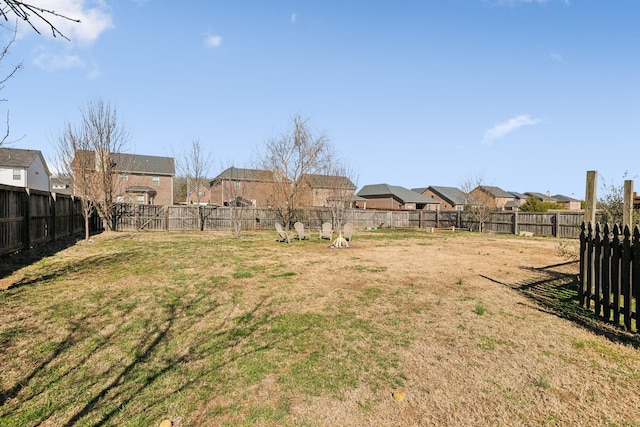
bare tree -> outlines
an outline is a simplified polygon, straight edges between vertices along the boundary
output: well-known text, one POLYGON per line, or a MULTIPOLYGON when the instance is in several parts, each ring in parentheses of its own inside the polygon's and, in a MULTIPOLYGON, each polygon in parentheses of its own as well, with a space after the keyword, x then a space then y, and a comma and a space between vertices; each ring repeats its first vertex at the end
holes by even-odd
MULTIPOLYGON (((10 66, 6 74, 3 73, 4 77, 0 78, 0 91, 2 91, 7 81, 11 79, 23 67, 22 63, 10 66)), ((14 29, 11 37, 2 48, 0 52, 0 65, 4 65, 6 61, 9 50, 16 38, 17 31, 14 29)), ((9 117, 9 111, 7 111, 6 116, 6 130, 4 134, 0 139, 0 146, 6 143, 8 138, 10 134, 9 117)), ((2 98, 0 102, 6 102, 6 99, 2 98)), ((1 25, 0 28, 4 28, 1 25)))
POLYGON ((205 149, 199 139, 194 139, 187 148, 183 148, 182 152, 174 156, 176 160, 176 167, 180 176, 185 179, 186 185, 186 204, 195 203, 197 207, 198 225, 200 231, 204 231, 205 211, 202 205, 202 201, 205 193, 204 189, 208 187, 209 183, 208 175, 213 162, 213 157, 211 152, 205 149))
POLYGON ((461 191, 465 194, 464 207, 464 212, 471 223, 469 228, 474 228, 476 225, 479 232, 484 232, 484 225, 489 219, 492 213, 497 210, 495 203, 491 196, 484 192, 479 190, 483 183, 483 175, 467 176, 461 184, 461 191))
POLYGON ((340 162, 335 161, 329 167, 326 172, 326 181, 327 195, 325 204, 331 211, 333 227, 337 230, 341 229, 345 221, 348 210, 352 206, 353 199, 357 186, 355 182, 357 182, 356 175, 350 167, 340 162))
POLYGON ((299 115, 295 115, 292 119, 292 128, 279 136, 266 141, 263 152, 259 156, 259 163, 261 168, 273 171, 275 181, 273 206, 286 226, 290 228, 295 220, 300 204, 303 184, 300 179, 305 175, 317 173, 327 169, 333 159, 333 151, 332 146, 326 134, 322 133, 316 135, 309 129, 308 120, 303 118, 299 115))
MULTIPOLYGON (((82 198, 83 214, 87 227, 91 216, 95 212, 102 218, 106 228, 112 231, 113 225, 114 205, 116 201, 116 196, 121 193, 122 180, 116 171, 122 172, 127 170, 127 165, 120 165, 116 164, 117 159, 123 159, 116 155, 124 151, 129 141, 129 134, 123 127, 119 121, 116 109, 100 98, 87 103, 86 107, 81 109, 81 121, 76 125, 66 124, 63 133, 58 139, 57 148, 61 173, 71 177, 73 182, 74 194, 82 198)), ((85 236, 88 240, 88 226, 85 236)))
POLYGON ((56 12, 53 10, 34 5, 30 3, 16 0, 0 0, 0 16, 6 21, 15 19, 22 21, 27 22, 31 28, 39 34, 41 33, 36 27, 36 22, 41 22, 48 26, 51 31, 53 37, 59 36, 65 39, 69 40, 64 34, 60 32, 54 24, 49 20, 52 18, 61 18, 70 21, 80 23, 80 19, 74 19, 56 12))

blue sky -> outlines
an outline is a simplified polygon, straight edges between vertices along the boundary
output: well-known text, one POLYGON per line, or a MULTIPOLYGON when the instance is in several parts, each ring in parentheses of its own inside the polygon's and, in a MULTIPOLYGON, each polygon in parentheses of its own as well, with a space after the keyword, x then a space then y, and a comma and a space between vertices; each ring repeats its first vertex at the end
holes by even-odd
MULTIPOLYGON (((78 123, 81 106, 98 97, 110 102, 131 134, 131 153, 170 156, 197 138, 216 158, 210 176, 214 176, 225 166, 250 167, 260 144, 288 129, 295 113, 307 118, 312 129, 327 134, 337 152, 356 173, 358 186, 385 183, 411 188, 432 185, 459 186, 473 177, 508 191, 536 191, 584 198, 586 171, 597 170, 601 179, 618 184, 640 175, 640 24, 639 0, 529 0, 205 1, 170 2, 155 0, 84 1, 79 0, 31 0, 83 21, 79 24, 60 22, 59 27, 72 41, 51 37, 45 28, 40 36, 21 23, 18 37, 0 70, 5 73, 10 65, 21 61, 25 67, 2 89, 2 110, 9 110, 13 147, 40 149, 49 162, 55 158, 55 143, 65 122, 78 123)), ((2 28, 0 34, 4 42, 10 33, 2 28)))

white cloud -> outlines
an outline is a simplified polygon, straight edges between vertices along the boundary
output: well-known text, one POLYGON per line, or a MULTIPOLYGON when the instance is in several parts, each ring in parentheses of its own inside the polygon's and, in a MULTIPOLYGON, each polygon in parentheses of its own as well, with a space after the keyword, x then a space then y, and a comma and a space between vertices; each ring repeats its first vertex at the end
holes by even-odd
POLYGON ((540 119, 533 118, 529 115, 520 115, 498 124, 485 132, 483 140, 483 144, 490 145, 494 140, 499 139, 523 126, 534 125, 540 123, 540 119))
MULTIPOLYGON (((105 31, 114 27, 111 16, 107 9, 106 3, 100 0, 93 1, 79 0, 33 0, 28 2, 34 6, 51 11, 55 11, 55 13, 75 20, 80 20, 80 23, 60 17, 44 13, 44 15, 56 29, 73 42, 82 45, 90 45, 105 31)), ((52 32, 47 23, 32 15, 31 23, 40 31, 42 35, 52 36, 52 32)), ((32 30, 29 26, 22 24, 20 30, 24 33, 32 30)))
POLYGON ((205 45, 210 48, 216 48, 222 45, 222 37, 217 35, 206 35, 205 38, 205 45))
POLYGON ((549 58, 554 61, 558 62, 562 62, 563 60, 563 59, 562 55, 556 52, 552 52, 549 54, 549 58))
POLYGON ((291 14, 290 19, 291 23, 295 24, 297 21, 298 16, 295 12, 291 14))
POLYGON ((34 62, 41 69, 51 72, 64 69, 84 68, 86 64, 78 55, 62 55, 46 52, 42 52, 35 57, 34 62))

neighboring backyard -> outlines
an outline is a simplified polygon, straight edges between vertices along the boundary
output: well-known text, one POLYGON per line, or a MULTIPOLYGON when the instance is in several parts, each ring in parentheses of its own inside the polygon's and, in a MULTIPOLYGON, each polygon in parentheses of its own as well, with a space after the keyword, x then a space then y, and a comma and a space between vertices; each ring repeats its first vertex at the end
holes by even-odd
POLYGON ((230 233, 104 233, 49 254, 44 247, 0 261, 0 426, 155 426, 168 419, 176 426, 478 426, 537 426, 541 425, 640 426, 640 352, 636 335, 598 323, 577 306, 574 280, 579 268, 562 255, 573 250, 578 241, 445 231, 359 230, 349 249, 334 249, 314 231, 312 240, 277 244, 275 232, 247 233, 235 240, 230 233))

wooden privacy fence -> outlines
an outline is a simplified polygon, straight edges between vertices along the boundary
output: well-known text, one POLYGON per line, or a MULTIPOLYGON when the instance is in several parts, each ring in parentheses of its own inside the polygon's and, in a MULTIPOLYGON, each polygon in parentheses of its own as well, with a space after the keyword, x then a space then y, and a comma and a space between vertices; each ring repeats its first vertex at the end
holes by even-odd
MULTIPOLYGON (((115 230, 185 231, 192 230, 231 230, 235 221, 240 221, 243 230, 273 230, 274 224, 279 219, 274 209, 248 207, 243 208, 205 206, 168 206, 125 204, 116 204, 115 208, 115 230)), ((388 228, 421 228, 450 229, 455 228, 478 229, 468 213, 457 211, 388 211, 368 209, 347 209, 344 214, 343 223, 350 222, 357 228, 377 227, 388 228)), ((538 213, 504 212, 493 212, 484 225, 485 231, 494 233, 519 234, 524 231, 539 236, 549 236, 575 238, 580 237, 580 225, 584 218, 582 212, 567 212, 538 213)), ((322 222, 332 222, 331 210, 327 208, 310 208, 300 208, 296 218, 305 223, 306 227, 320 230, 322 222)))
POLYGON ((587 226, 584 222, 581 227, 580 244, 580 281, 579 292, 580 302, 583 307, 595 309, 595 314, 606 321, 611 321, 618 325, 623 323, 627 330, 638 332, 638 311, 637 304, 640 291, 640 230, 636 225, 632 232, 627 224, 622 228, 616 224, 611 228, 608 223, 603 226, 597 222, 594 228, 590 222, 587 226))
MULTIPOLYGON (((0 185, 0 255, 11 253, 39 244, 55 240, 59 238, 84 232, 84 225, 80 200, 67 195, 24 189, 24 188, 0 185)), ((92 230, 101 230, 102 224, 97 216, 91 223, 92 230)))

